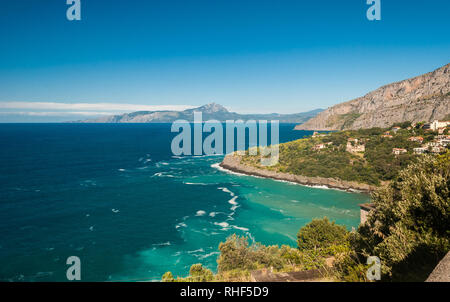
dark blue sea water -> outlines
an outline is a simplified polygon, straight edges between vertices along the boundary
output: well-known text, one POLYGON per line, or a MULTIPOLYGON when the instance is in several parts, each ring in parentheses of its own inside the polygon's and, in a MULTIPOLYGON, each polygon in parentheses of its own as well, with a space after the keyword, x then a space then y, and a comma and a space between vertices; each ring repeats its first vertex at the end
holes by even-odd
MULTIPOLYGON (((135 280, 159 280, 164 272, 170 270, 176 275, 185 276, 191 264, 202 263, 215 271, 218 244, 231 234, 236 233, 267 244, 295 244, 295 236, 298 229, 315 217, 327 216, 349 227, 357 225, 359 220, 358 204, 369 199, 366 195, 309 187, 228 173, 216 168, 223 156, 173 157, 169 146, 174 135, 170 131, 170 124, 0 124, 0 281, 66 281, 67 257, 74 255, 81 259, 82 281, 135 280)), ((279 141, 284 142, 300 138, 312 132, 293 131, 293 125, 281 124, 279 141)))

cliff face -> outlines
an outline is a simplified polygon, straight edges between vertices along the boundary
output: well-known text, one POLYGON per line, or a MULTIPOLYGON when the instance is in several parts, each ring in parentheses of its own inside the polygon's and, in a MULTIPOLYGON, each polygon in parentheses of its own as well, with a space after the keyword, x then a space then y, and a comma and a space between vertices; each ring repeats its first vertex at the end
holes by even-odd
POLYGON ((414 122, 423 121, 427 122, 438 119, 442 119, 450 114, 450 64, 448 64, 432 72, 413 78, 387 85, 369 93, 362 97, 330 107, 313 118, 303 124, 296 126, 296 130, 335 130, 356 129, 378 127, 389 127, 394 123, 408 121, 414 122))

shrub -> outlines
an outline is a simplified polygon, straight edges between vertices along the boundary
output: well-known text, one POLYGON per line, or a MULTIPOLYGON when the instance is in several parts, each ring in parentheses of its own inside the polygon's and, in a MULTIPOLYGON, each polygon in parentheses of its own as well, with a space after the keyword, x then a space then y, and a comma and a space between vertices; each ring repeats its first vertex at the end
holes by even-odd
POLYGON ((171 272, 169 271, 165 273, 164 274, 162 277, 162 282, 174 282, 175 280, 171 272))
POLYGON ((199 282, 203 282, 212 281, 214 276, 211 270, 208 269, 203 267, 202 264, 198 263, 200 264, 195 264, 191 266, 190 271, 190 276, 192 280, 192 281, 199 282))
POLYGON ((352 251, 338 255, 337 255, 336 259, 334 263, 334 269, 337 279, 348 282, 363 282, 368 281, 366 275, 367 270, 368 266, 361 263, 355 252, 352 251))
POLYGON ((311 250, 324 249, 329 247, 333 245, 341 244, 346 242, 348 233, 344 226, 336 225, 334 221, 330 222, 326 216, 322 219, 314 219, 309 223, 300 229, 297 235, 297 239, 298 247, 301 251, 307 250, 311 250))
POLYGON ((237 269, 246 270, 252 270, 261 267, 272 267, 276 269, 282 268, 284 263, 283 263, 278 246, 265 246, 259 243, 254 243, 253 245, 249 246, 247 237, 242 237, 234 234, 227 238, 226 242, 223 242, 219 244, 220 255, 217 261, 218 263, 218 271, 221 272, 237 269))

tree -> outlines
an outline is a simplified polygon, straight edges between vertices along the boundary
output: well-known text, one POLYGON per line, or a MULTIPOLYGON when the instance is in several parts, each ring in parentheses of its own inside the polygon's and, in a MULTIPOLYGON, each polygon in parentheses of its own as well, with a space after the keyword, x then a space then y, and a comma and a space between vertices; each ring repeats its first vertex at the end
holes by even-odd
POLYGON ((198 263, 191 266, 190 271, 190 277, 196 282, 203 282, 212 281, 213 277, 214 277, 212 271, 208 269, 203 267, 202 264, 198 263))
POLYGON ((299 250, 311 250, 322 249, 327 248, 333 245, 338 245, 343 243, 346 241, 348 233, 344 226, 336 225, 334 221, 330 222, 326 216, 322 219, 314 219, 309 223, 300 229, 297 235, 297 241, 299 250))
POLYGON ((393 280, 423 281, 429 274, 438 262, 450 250, 450 157, 448 152, 439 158, 428 156, 421 157, 417 163, 412 164, 400 172, 398 177, 391 185, 381 188, 373 194, 374 211, 369 215, 367 223, 359 227, 357 234, 351 239, 352 245, 359 254, 364 257, 375 255, 381 258, 382 274, 393 280))
POLYGON ((162 282, 174 282, 175 280, 172 273, 169 271, 165 273, 164 274, 162 277, 162 282))
POLYGON ((217 261, 218 265, 218 271, 221 272, 233 270, 237 269, 242 270, 252 270, 261 267, 272 267, 276 269, 282 268, 286 260, 282 256, 278 246, 266 246, 257 242, 249 245, 247 237, 243 237, 233 234, 227 238, 226 242, 221 242, 219 245, 220 255, 217 261))
POLYGON ((224 271, 230 270, 238 268, 245 269, 253 269, 254 265, 252 259, 247 238, 238 236, 234 234, 228 237, 226 241, 219 244, 220 255, 217 261, 218 263, 218 268, 219 272, 224 271))

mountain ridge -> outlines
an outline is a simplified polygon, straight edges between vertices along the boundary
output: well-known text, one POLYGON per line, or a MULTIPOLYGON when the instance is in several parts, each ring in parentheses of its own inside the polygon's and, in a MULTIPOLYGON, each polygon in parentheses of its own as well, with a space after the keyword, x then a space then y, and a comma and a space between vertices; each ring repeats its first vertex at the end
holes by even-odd
POLYGON ((72 123, 166 123, 173 122, 176 120, 182 120, 193 121, 194 116, 194 112, 202 112, 202 118, 204 121, 209 120, 216 120, 220 121, 233 120, 263 120, 261 119, 272 120, 276 119, 283 123, 302 123, 313 117, 324 109, 317 109, 301 113, 287 114, 279 114, 275 113, 265 114, 240 114, 228 111, 226 108, 219 104, 214 103, 210 103, 196 108, 188 109, 181 111, 139 111, 128 113, 101 117, 99 118, 76 121, 72 123))
POLYGON ((437 119, 442 119, 446 117, 450 114, 450 63, 431 72, 408 79, 385 85, 358 98, 332 106, 317 115, 306 122, 295 127, 298 130, 337 130, 358 129, 378 127, 388 127, 395 123, 408 121, 415 122, 423 121, 428 122, 437 119))

